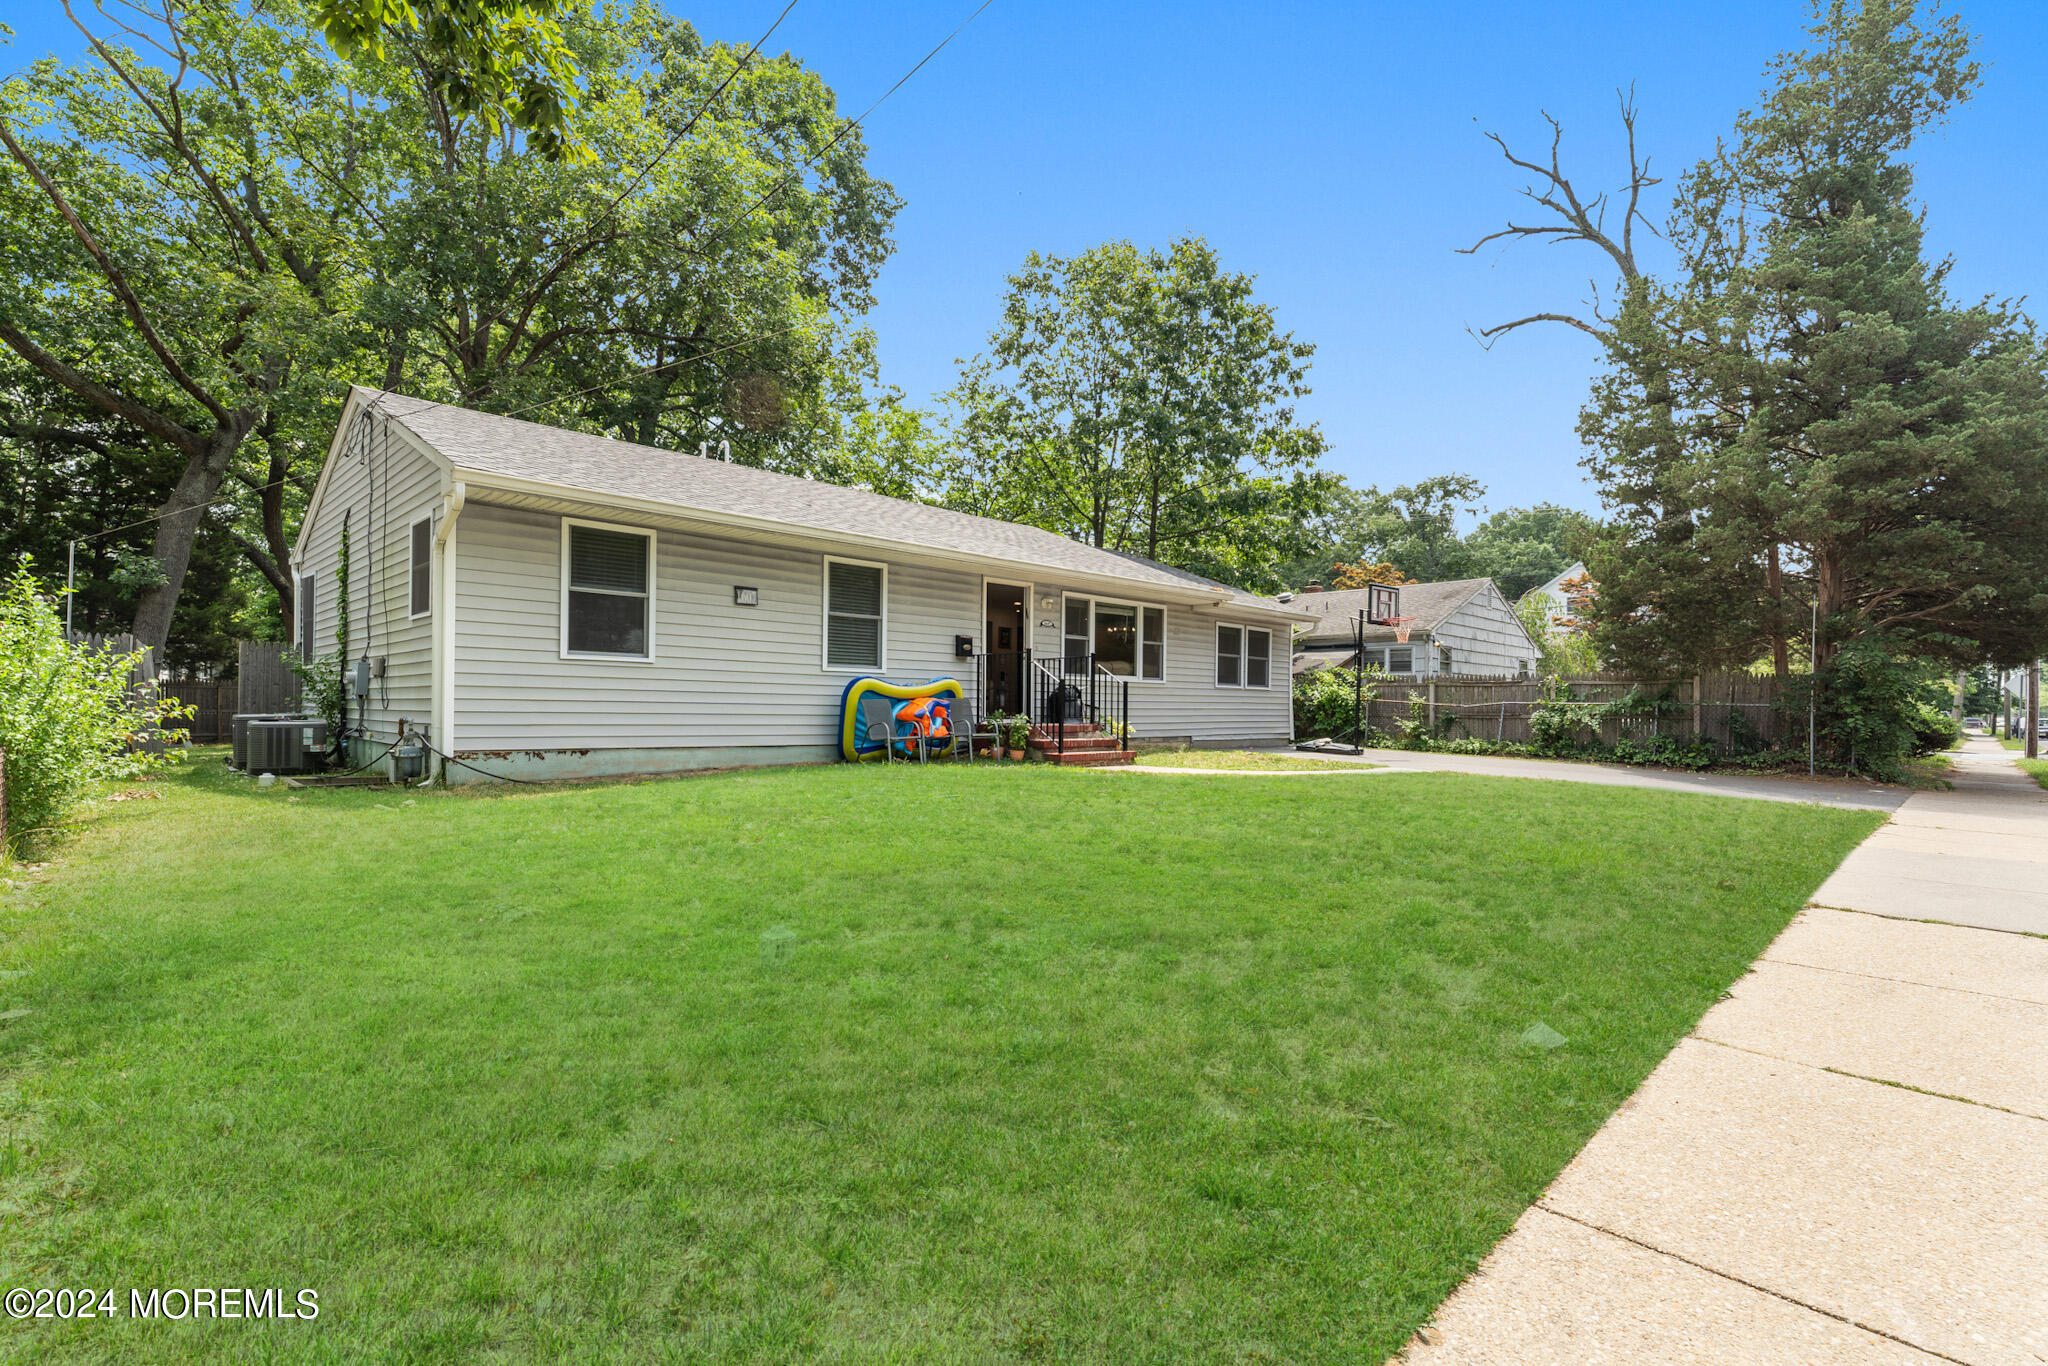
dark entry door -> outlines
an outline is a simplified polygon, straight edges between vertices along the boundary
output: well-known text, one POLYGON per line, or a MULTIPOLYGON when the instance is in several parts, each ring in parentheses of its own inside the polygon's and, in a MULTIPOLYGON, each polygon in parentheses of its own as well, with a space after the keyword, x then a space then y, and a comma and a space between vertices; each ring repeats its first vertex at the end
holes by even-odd
POLYGON ((987 695, 982 699, 985 713, 1000 711, 1014 713, 1024 709, 1024 662, 1027 590, 1018 586, 991 584, 986 589, 986 632, 984 646, 988 667, 984 675, 987 695))

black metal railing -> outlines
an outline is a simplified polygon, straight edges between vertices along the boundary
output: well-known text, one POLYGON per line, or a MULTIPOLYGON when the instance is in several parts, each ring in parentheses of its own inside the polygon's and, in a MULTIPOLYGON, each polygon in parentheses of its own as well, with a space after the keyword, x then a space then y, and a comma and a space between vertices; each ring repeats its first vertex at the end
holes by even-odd
POLYGON ((1059 755, 1067 753, 1069 736, 1092 725, 1100 733, 1114 737, 1119 748, 1125 747, 1129 736, 1129 681, 1100 665, 1093 653, 1030 661, 1030 703, 1025 713, 1045 737, 1044 742, 1059 755))

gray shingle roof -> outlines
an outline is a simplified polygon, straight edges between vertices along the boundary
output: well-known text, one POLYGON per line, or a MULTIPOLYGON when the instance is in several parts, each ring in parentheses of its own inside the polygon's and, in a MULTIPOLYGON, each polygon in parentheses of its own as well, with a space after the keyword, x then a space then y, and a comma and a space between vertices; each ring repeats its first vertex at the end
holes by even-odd
MULTIPOLYGON (((1137 555, 1092 547, 1049 531, 797 477, 399 395, 385 394, 377 401, 384 412, 440 452, 458 471, 488 478, 495 475, 558 486, 574 492, 668 504, 680 510, 764 520, 823 535, 885 540, 914 548, 1001 560, 1057 574, 1062 571, 1127 580, 1137 594, 1145 584, 1214 593, 1238 607, 1290 615, 1296 608, 1137 555)), ((357 389, 361 398, 377 398, 375 391, 357 389)))
MULTIPOLYGON (((1410 626, 1411 639, 1430 635, 1491 582, 1488 577, 1423 584, 1408 584, 1400 586, 1400 614, 1417 618, 1410 626)), ((1353 640, 1353 625, 1359 612, 1368 608, 1368 589, 1297 594, 1288 606, 1320 615, 1323 621, 1306 629, 1299 643, 1328 641, 1336 645, 1353 640)), ((1365 637, 1368 641, 1395 639, 1393 627, 1367 626, 1365 637)))

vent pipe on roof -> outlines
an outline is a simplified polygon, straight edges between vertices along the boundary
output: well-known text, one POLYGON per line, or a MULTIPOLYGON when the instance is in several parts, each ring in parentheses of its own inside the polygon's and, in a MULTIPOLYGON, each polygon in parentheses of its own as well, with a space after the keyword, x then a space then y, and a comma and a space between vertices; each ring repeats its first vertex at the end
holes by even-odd
MULTIPOLYGON (((730 448, 728 440, 721 440, 718 444, 718 459, 730 463, 730 448)), ((700 458, 709 459, 711 443, 707 440, 700 441, 699 454, 700 458)))

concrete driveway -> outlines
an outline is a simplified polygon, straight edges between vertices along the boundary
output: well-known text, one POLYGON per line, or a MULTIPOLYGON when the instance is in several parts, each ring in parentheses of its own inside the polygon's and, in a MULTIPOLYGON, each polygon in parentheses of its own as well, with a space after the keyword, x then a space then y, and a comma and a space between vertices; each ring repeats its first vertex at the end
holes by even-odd
POLYGON ((1974 1366, 2048 1362, 2048 937, 2048 797, 1993 743, 1977 740, 1960 757, 1956 792, 1914 794, 1824 885, 1807 908, 1617 1112, 1402 1355, 1413 1363, 1969 1363, 1974 1366))

